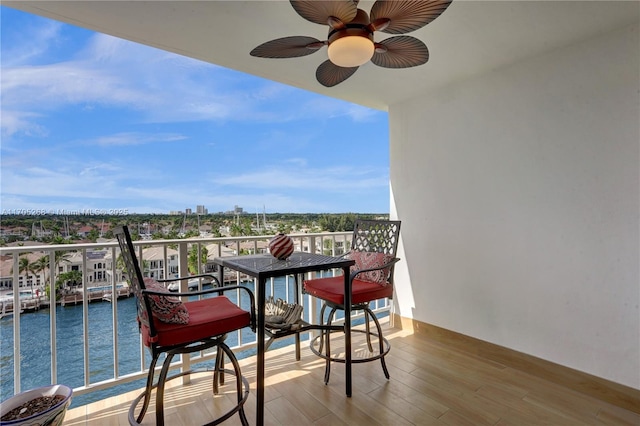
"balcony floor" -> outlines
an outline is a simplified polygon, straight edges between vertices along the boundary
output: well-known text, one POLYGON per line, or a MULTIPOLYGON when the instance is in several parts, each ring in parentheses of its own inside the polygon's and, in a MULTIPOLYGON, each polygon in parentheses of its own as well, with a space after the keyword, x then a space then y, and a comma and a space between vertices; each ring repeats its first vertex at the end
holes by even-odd
MULTIPOLYGON (((333 364, 329 386, 323 384, 324 362, 313 354, 303 341, 302 361, 296 362, 292 346, 267 352, 266 368, 265 425, 452 425, 524 425, 539 424, 562 425, 640 424, 640 415, 515 369, 410 332, 388 328, 385 333, 392 347, 386 361, 392 378, 387 382, 378 361, 353 366, 353 398, 346 398, 344 394, 344 364, 333 364)), ((165 395, 165 423, 173 426, 202 424, 211 420, 217 411, 233 404, 232 390, 226 385, 224 394, 211 398, 211 375, 202 373, 194 376, 190 385, 182 386, 180 379, 172 381, 178 389, 169 390, 165 395)), ((134 391, 69 410, 64 421, 65 426, 90 424, 101 425, 128 425, 127 415, 130 403, 140 392, 134 391)), ((251 424, 255 418, 255 357, 241 361, 243 373, 250 383, 251 391, 245 410, 251 424)), ((142 424, 153 425, 155 420, 153 402, 142 424)), ((235 415, 224 423, 230 425, 241 424, 235 415)), ((336 334, 334 346, 338 346, 342 340, 336 334)))

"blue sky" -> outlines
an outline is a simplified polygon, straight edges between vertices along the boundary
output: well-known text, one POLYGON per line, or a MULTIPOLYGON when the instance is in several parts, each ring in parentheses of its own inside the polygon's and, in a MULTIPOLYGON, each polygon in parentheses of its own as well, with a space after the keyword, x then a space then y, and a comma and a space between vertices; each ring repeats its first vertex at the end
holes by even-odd
POLYGON ((3 214, 18 210, 42 210, 125 209, 131 212, 166 213, 205 204, 210 212, 227 211, 239 204, 247 211, 288 212, 382 212, 389 212, 389 166, 387 113, 340 101, 213 65, 25 13, 1 6, 1 140, 0 203, 3 214))

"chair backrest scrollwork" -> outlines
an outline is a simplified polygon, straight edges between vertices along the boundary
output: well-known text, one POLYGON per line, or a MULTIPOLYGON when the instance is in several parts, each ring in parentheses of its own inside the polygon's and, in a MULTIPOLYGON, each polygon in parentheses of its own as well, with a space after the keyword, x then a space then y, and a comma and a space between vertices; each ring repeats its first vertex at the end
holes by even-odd
MULTIPOLYGON (((351 250, 362 252, 371 252, 382 253, 396 259, 397 248, 399 241, 400 229, 401 221, 369 220, 356 220, 354 226, 354 233, 353 233, 351 250)), ((388 270, 387 283, 393 287, 393 282, 395 263, 388 270)))
POLYGON ((136 255, 134 247, 127 226, 115 227, 114 232, 120 247, 121 255, 124 265, 126 275, 130 286, 136 298, 137 306, 137 313, 140 323, 148 327, 151 336, 155 336, 156 332, 155 327, 151 318, 151 308, 150 301, 143 295, 142 290, 145 289, 144 281, 136 255))
POLYGON ((366 252, 375 252, 387 254, 396 257, 401 221, 365 220, 356 220, 354 227, 354 231, 352 241, 352 250, 366 252))

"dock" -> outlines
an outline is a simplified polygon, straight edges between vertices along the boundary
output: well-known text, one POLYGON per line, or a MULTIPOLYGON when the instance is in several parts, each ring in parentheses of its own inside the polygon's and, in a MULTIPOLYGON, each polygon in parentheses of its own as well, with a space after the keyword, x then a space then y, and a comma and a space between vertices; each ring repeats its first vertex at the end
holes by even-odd
MULTIPOLYGON (((36 311, 44 307, 48 307, 49 305, 48 301, 45 303, 43 295, 39 297, 22 298, 19 300, 20 308, 20 313, 36 311)), ((7 316, 13 315, 14 311, 14 303, 13 299, 5 299, 0 301, 0 318, 3 318, 7 316)))
MULTIPOLYGON (((50 301, 43 293, 42 295, 29 297, 21 297, 19 300, 21 314, 45 309, 50 307, 50 301)), ((96 288, 87 288, 87 299, 89 303, 106 301, 111 302, 113 299, 112 289, 109 287, 100 287, 96 288)), ((58 299, 57 303, 61 306, 83 304, 83 294, 82 290, 73 290, 75 291, 65 293, 58 299)), ((14 314, 14 299, 6 296, 0 299, 0 319, 14 314)), ((129 286, 116 288, 116 295, 117 299, 130 297, 132 295, 129 286)))
MULTIPOLYGON (((113 299, 112 288, 98 290, 92 289, 88 289, 87 294, 87 299, 89 303, 106 301, 111 302, 113 299)), ((83 294, 81 290, 68 293, 62 296, 58 302, 61 306, 81 304, 83 303, 83 294)), ((125 298, 132 296, 129 287, 119 287, 116 289, 117 299, 125 298)))

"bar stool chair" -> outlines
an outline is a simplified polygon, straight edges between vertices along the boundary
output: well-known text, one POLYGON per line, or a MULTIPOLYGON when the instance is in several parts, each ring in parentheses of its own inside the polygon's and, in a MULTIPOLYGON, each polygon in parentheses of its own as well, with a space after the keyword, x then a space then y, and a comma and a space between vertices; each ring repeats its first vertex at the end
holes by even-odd
MULTIPOLYGON (((354 260, 355 264, 351 269, 349 279, 351 283, 351 310, 363 310, 365 321, 365 330, 352 329, 352 332, 365 333, 368 348, 371 355, 362 358, 352 359, 352 363, 368 362, 380 359, 385 378, 390 379, 384 358, 390 350, 390 345, 387 339, 383 337, 381 326, 376 316, 370 308, 370 303, 376 300, 393 297, 393 279, 395 263, 399 261, 396 255, 401 221, 356 220, 354 228, 351 251, 345 255, 354 260), (371 337, 378 339, 378 350, 374 352, 371 337), (370 330, 370 319, 375 323, 376 331, 370 330)), ((320 313, 321 324, 331 326, 337 310, 344 310, 344 280, 342 276, 305 280, 303 286, 304 292, 321 299, 323 303, 320 313), (325 321, 325 310, 331 309, 325 321)), ((345 358, 330 355, 330 331, 323 330, 310 344, 311 350, 317 355, 326 360, 324 382, 328 385, 330 373, 331 362, 346 363, 345 358)), ((344 321, 350 321, 349 317, 344 321)))
POLYGON ((235 375, 237 403, 233 408, 207 424, 215 426, 238 412, 242 425, 249 425, 243 407, 249 395, 249 383, 241 374, 239 364, 234 354, 225 342, 226 334, 249 326, 255 332, 255 299, 253 294, 248 288, 241 286, 230 286, 220 287, 218 280, 212 276, 214 285, 212 289, 187 293, 170 293, 162 284, 150 278, 143 278, 127 226, 115 228, 114 233, 118 241, 130 286, 136 298, 137 306, 137 318, 144 345, 150 350, 152 357, 147 377, 146 388, 132 403, 129 410, 129 423, 136 426, 143 420, 150 403, 152 391, 156 391, 156 425, 164 425, 164 395, 166 382, 196 372, 209 370, 193 369, 168 376, 169 369, 174 356, 178 354, 184 355, 215 347, 217 348, 213 379, 213 393, 217 394, 224 380, 223 373, 235 375), (251 306, 249 311, 244 310, 221 293, 238 288, 246 292, 251 306), (183 303, 177 296, 193 296, 214 293, 214 297, 183 303), (166 354, 157 383, 153 384, 156 364, 162 353, 166 354), (224 369, 223 364, 224 354, 232 362, 233 370, 224 369), (135 411, 141 399, 143 401, 141 410, 136 418, 135 411))

